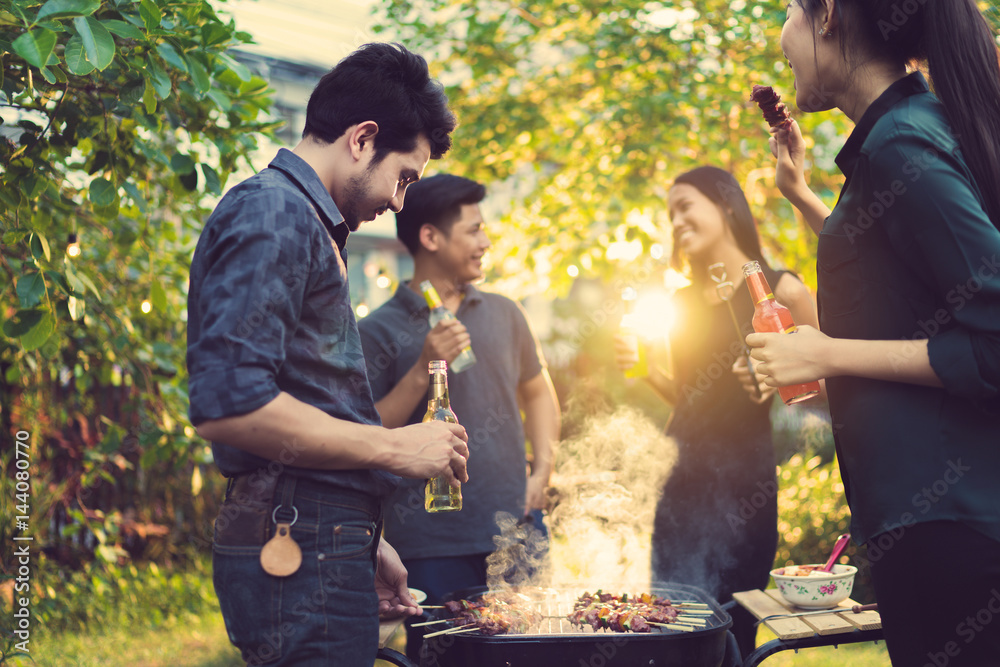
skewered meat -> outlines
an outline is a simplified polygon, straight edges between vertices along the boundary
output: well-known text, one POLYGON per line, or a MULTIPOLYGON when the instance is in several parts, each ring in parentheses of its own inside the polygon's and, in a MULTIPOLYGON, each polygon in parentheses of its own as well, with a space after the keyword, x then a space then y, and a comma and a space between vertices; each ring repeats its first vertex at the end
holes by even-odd
POLYGON ((630 597, 626 594, 619 596, 599 591, 593 595, 586 593, 578 598, 574 605, 574 609, 567 617, 570 622, 576 625, 590 625, 595 631, 604 628, 617 632, 651 632, 650 623, 659 624, 670 624, 675 622, 679 613, 678 608, 674 607, 669 599, 657 597, 646 593, 630 597))
POLYGON ((544 618, 540 612, 524 606, 514 606, 507 602, 496 599, 484 600, 480 604, 465 600, 449 601, 444 603, 445 610, 453 614, 457 626, 475 624, 481 633, 488 635, 505 634, 523 634, 544 618))
POLYGON ((786 105, 780 102, 781 98, 770 86, 753 85, 751 99, 757 103, 770 127, 775 128, 787 128, 791 121, 786 105))

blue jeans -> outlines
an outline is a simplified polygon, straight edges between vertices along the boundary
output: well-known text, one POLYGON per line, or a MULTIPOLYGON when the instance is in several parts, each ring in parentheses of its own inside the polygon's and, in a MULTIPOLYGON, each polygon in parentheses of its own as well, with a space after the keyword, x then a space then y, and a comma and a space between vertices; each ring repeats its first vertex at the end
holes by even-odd
MULTIPOLYGON (((229 637, 248 665, 315 667, 335 665, 371 667, 378 647, 377 597, 374 587, 375 560, 381 525, 380 500, 361 493, 282 475, 272 484, 273 494, 255 491, 251 476, 239 477, 228 493, 216 523, 213 550, 213 578, 229 637), (290 533, 302 551, 302 565, 288 577, 275 577, 264 572, 259 559, 262 545, 275 534, 272 514, 278 509, 278 521, 290 521, 298 511, 290 533)), ((261 490, 266 485, 257 478, 261 490)))

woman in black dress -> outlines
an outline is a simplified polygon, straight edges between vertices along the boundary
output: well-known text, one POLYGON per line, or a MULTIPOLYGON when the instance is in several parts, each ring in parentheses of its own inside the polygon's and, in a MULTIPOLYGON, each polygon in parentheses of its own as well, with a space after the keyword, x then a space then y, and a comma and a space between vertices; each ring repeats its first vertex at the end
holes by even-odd
MULTIPOLYGON (((759 261, 778 301, 790 308, 796 322, 815 325, 817 319, 813 298, 803 283, 790 272, 772 270, 762 256, 757 228, 743 191, 731 173, 705 165, 677 177, 669 192, 668 201, 673 230, 675 260, 686 260, 691 284, 674 295, 679 319, 669 341, 670 368, 650 362, 646 381, 674 408, 666 431, 678 446, 678 457, 658 503, 652 537, 652 575, 655 580, 685 583, 701 587, 721 602, 727 602, 734 592, 766 587, 777 544, 777 496, 776 465, 769 412, 774 389, 761 384, 762 394, 757 396, 743 357, 743 336, 752 331, 753 304, 743 278, 742 265, 752 260, 759 261), (738 335, 727 306, 721 299, 709 267, 721 263, 735 290, 731 300, 742 334, 738 335)), ((755 629, 750 622, 738 622, 734 630, 743 656, 754 649, 755 629)), ((627 337, 617 338, 618 363, 624 369, 636 363, 637 350, 627 337)))

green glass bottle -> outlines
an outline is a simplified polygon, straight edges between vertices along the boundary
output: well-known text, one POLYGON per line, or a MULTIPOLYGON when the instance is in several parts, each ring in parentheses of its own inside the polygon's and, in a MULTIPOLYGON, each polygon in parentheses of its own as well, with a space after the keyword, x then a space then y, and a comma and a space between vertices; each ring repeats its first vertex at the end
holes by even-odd
MULTIPOLYGON (((430 281, 425 280, 420 283, 420 287, 430 310, 429 321, 430 327, 433 328, 442 320, 456 319, 454 314, 445 307, 438 293, 430 281)), ((476 358, 471 347, 467 345, 451 363, 451 370, 455 373, 460 373, 476 363, 476 358)))

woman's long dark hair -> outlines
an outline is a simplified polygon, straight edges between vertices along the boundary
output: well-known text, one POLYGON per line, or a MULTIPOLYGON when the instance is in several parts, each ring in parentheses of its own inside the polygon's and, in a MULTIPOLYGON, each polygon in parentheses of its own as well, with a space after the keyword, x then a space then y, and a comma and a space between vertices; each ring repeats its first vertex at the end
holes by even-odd
MULTIPOLYGON (((737 179, 727 171, 713 166, 700 166, 675 178, 673 185, 687 184, 696 188, 719 208, 732 232, 738 248, 752 260, 760 262, 763 267, 770 267, 763 256, 756 222, 752 214, 745 195, 737 179)), ((692 281, 699 283, 705 281, 708 276, 699 271, 693 271, 692 281)), ((672 260, 675 267, 680 264, 680 252, 675 243, 672 260)))
MULTIPOLYGON (((1000 52, 989 25, 973 0, 924 0, 917 2, 902 3, 897 0, 839 0, 837 4, 841 26, 846 25, 856 43, 848 44, 844 29, 839 32, 842 52, 889 60, 901 65, 926 60, 936 94, 942 102, 965 159, 984 198, 986 212, 994 224, 1000 229, 1000 52)), ((797 0, 809 16, 817 17, 824 7, 822 0, 797 0)))

